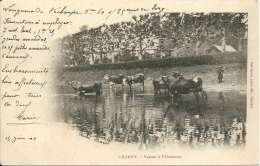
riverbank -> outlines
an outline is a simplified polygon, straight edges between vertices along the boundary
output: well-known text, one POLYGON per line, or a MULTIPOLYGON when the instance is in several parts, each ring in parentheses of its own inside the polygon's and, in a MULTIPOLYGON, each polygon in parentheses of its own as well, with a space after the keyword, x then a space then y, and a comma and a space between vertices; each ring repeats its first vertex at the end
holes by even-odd
POLYGON ((142 69, 138 68, 130 69, 113 69, 99 70, 77 71, 65 71, 59 75, 59 80, 58 84, 62 86, 66 85, 66 82, 74 80, 74 81, 78 81, 85 84, 90 84, 96 81, 102 81, 105 74, 115 75, 119 74, 128 75, 133 75, 140 72, 145 74, 145 89, 152 89, 152 79, 157 78, 163 75, 170 75, 172 72, 177 71, 182 72, 186 78, 191 78, 195 76, 201 77, 203 81, 203 86, 205 90, 210 91, 217 91, 236 90, 241 92, 246 93, 247 66, 243 63, 233 63, 231 64, 223 64, 224 70, 224 82, 220 84, 218 83, 216 69, 220 65, 202 65, 190 66, 182 67, 184 66, 174 67, 168 67, 146 68, 142 69))

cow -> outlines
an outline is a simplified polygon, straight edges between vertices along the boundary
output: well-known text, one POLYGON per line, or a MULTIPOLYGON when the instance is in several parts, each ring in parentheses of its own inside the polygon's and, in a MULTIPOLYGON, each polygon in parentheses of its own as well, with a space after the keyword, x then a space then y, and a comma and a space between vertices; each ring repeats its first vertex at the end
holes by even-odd
POLYGON ((84 85, 79 82, 75 81, 71 81, 70 83, 69 81, 69 84, 75 91, 79 93, 80 96, 85 95, 87 93, 94 93, 98 96, 101 95, 102 85, 102 83, 100 82, 95 82, 94 84, 90 85, 84 85))
POLYGON ((125 82, 129 85, 130 89, 131 92, 132 90, 132 88, 133 84, 140 83, 142 84, 143 92, 144 90, 144 78, 145 80, 144 75, 143 73, 139 73, 131 76, 127 76, 125 80, 125 82))
POLYGON ((123 87, 125 83, 125 79, 126 79, 124 75, 121 74, 117 75, 111 75, 107 74, 103 76, 105 77, 104 78, 105 82, 110 83, 111 86, 112 84, 112 86, 116 84, 121 84, 122 86, 123 87))
POLYGON ((168 90, 168 86, 166 82, 168 81, 168 76, 162 76, 162 77, 155 79, 153 79, 154 93, 155 95, 160 94, 161 94, 161 90, 163 90, 165 93, 165 95, 170 93, 167 92, 169 92, 168 90))
POLYGON ((205 91, 203 91, 203 86, 202 88, 203 83, 202 79, 199 77, 195 77, 191 79, 188 79, 184 78, 183 74, 174 72, 172 75, 175 79, 173 80, 166 80, 165 82, 171 95, 178 101, 178 99, 181 95, 186 94, 193 93, 195 96, 198 103, 199 101, 199 93, 201 93, 203 98, 203 99, 207 99, 207 95, 205 91))

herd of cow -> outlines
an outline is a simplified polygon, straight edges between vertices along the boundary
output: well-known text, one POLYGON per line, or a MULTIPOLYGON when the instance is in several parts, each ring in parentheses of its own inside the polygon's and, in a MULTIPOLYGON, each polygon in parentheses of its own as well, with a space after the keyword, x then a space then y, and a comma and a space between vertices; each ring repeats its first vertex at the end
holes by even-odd
MULTIPOLYGON (((200 92, 203 100, 207 99, 207 95, 202 86, 202 79, 199 77, 195 77, 191 79, 186 79, 181 73, 177 72, 174 72, 170 75, 162 76, 152 81, 154 89, 154 94, 156 95, 160 95, 163 93, 168 96, 172 96, 173 99, 177 101, 181 96, 183 94, 187 94, 192 93, 196 96, 196 100, 199 100, 199 96, 200 92)), ((117 75, 110 75, 108 74, 104 75, 104 80, 99 82, 95 82, 94 84, 90 85, 84 85, 79 82, 75 81, 73 81, 69 82, 69 85, 81 96, 83 96, 89 93, 94 93, 97 95, 101 95, 102 91, 102 82, 106 84, 110 84, 111 87, 115 87, 113 86, 119 84, 123 86, 128 85, 130 89, 130 92, 132 92, 134 83, 135 84, 141 84, 144 92, 145 83, 145 77, 143 73, 139 73, 131 76, 125 76, 121 74, 117 75)))

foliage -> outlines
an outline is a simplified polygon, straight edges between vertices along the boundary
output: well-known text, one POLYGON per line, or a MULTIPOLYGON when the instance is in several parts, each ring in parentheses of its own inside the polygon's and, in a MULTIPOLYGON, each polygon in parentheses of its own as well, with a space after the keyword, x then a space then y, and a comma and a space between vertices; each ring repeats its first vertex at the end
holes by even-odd
POLYGON ((72 71, 96 70, 117 69, 123 69, 144 68, 148 68, 167 67, 184 66, 205 65, 225 64, 234 63, 246 63, 247 60, 245 55, 237 54, 222 54, 218 55, 210 55, 196 56, 176 57, 172 57, 161 59, 151 59, 139 61, 140 60, 125 62, 126 63, 106 64, 84 65, 77 66, 73 67, 67 67, 63 70, 72 71))
MULTIPOLYGON (((133 16, 131 21, 115 23, 110 25, 101 25, 95 28, 90 28, 84 24, 79 32, 71 36, 67 36, 62 39, 62 51, 65 64, 74 66, 86 64, 94 64, 96 59, 99 59, 102 64, 109 56, 114 55, 120 59, 133 60, 137 56, 142 60, 145 55, 145 51, 156 44, 155 39, 160 39, 167 38, 172 40, 174 44, 172 49, 178 49, 189 45, 192 48, 197 48, 202 43, 207 40, 216 41, 224 37, 227 43, 238 47, 236 43, 239 43, 239 40, 246 37, 247 29, 247 14, 243 13, 148 13, 144 15, 133 16)), ((157 47, 162 51, 163 48, 157 47)))

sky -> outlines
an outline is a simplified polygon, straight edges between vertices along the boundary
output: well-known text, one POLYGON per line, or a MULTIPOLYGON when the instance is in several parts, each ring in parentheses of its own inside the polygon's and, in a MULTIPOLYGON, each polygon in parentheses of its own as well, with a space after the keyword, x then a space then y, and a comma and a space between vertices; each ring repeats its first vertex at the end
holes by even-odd
MULTIPOLYGON (((72 22, 69 26, 65 26, 54 35, 53 38, 58 38, 78 32, 83 25, 87 25, 89 28, 98 26, 104 24, 112 24, 118 22, 126 21, 130 21, 133 15, 138 15, 143 14, 149 12, 163 10, 165 12, 210 12, 212 11, 217 12, 236 11, 236 5, 240 4, 239 11, 243 10, 241 7, 242 2, 238 0, 233 0, 225 1, 226 5, 221 8, 216 8, 217 2, 216 3, 205 0, 148 0, 108 0, 110 1, 102 0, 77 0, 73 1, 69 0, 38 0, 30 1, 30 3, 26 3, 26 0, 22 0, 17 2, 16 6, 22 6, 27 9, 31 9, 40 8, 45 11, 50 11, 51 8, 58 11, 66 7, 66 11, 78 11, 83 12, 88 11, 87 14, 75 15, 70 16, 66 15, 61 15, 53 13, 50 15, 46 13, 39 15, 34 16, 33 19, 42 18, 42 20, 49 20, 51 15, 53 20, 58 17, 62 20, 70 21, 72 22), (122 14, 122 10, 120 14, 115 14, 119 9, 133 9, 137 9, 138 7, 139 11, 130 13, 124 11, 122 14), (94 9, 97 11, 89 13, 90 9, 94 9), (152 11, 152 9, 156 3, 156 9, 152 11), (148 10, 149 11, 141 11, 140 12, 141 8, 148 10), (97 12, 101 12, 98 14, 92 14, 97 12), (100 14, 103 10, 105 14, 100 14), (198 1, 198 4, 193 2, 198 1), (113 13, 111 16, 109 12, 113 13)), ((8 5, 13 4, 10 0, 7 4, 8 5)), ((244 8, 247 10, 247 6, 245 4, 244 8)))
MULTIPOLYGON (((88 14, 78 15, 73 15, 67 18, 68 19, 72 20, 72 24, 69 26, 62 28, 64 29, 57 34, 56 35, 57 37, 61 37, 65 35, 67 35, 78 32, 83 25, 85 25, 89 27, 89 28, 96 27, 97 27, 103 24, 112 24, 117 22, 128 21, 132 20, 132 16, 134 15, 138 15, 146 13, 152 11, 159 11, 161 7, 160 8, 157 4, 155 10, 151 10, 157 2, 154 2, 154 3, 146 1, 146 3, 140 3, 137 5, 133 3, 129 3, 130 1, 126 3, 123 2, 127 0, 120 1, 114 0, 110 1, 113 2, 108 4, 102 3, 100 3, 100 0, 96 0, 98 1, 90 1, 84 5, 80 5, 80 3, 72 4, 69 3, 61 5, 58 3, 55 3, 55 4, 57 11, 65 7, 66 5, 66 11, 71 11, 75 10, 84 11, 88 10, 88 14), (130 12, 132 13, 125 11, 128 9, 138 9, 139 11, 137 12, 130 12), (91 13, 89 9, 94 9, 98 11, 92 12, 91 13), (142 8, 149 11, 140 11, 141 9, 142 8), (97 14, 96 14, 99 10, 101 12, 97 14), (99 14, 102 12, 103 10, 104 14, 99 14), (122 9, 126 9, 123 12, 122 9), (118 11, 121 14, 117 14, 118 11)), ((59 2, 59 0, 56 0, 56 2, 59 2)), ((131 1, 135 3, 135 0, 131 1)), ((65 15, 64 19, 66 19, 65 15)))

